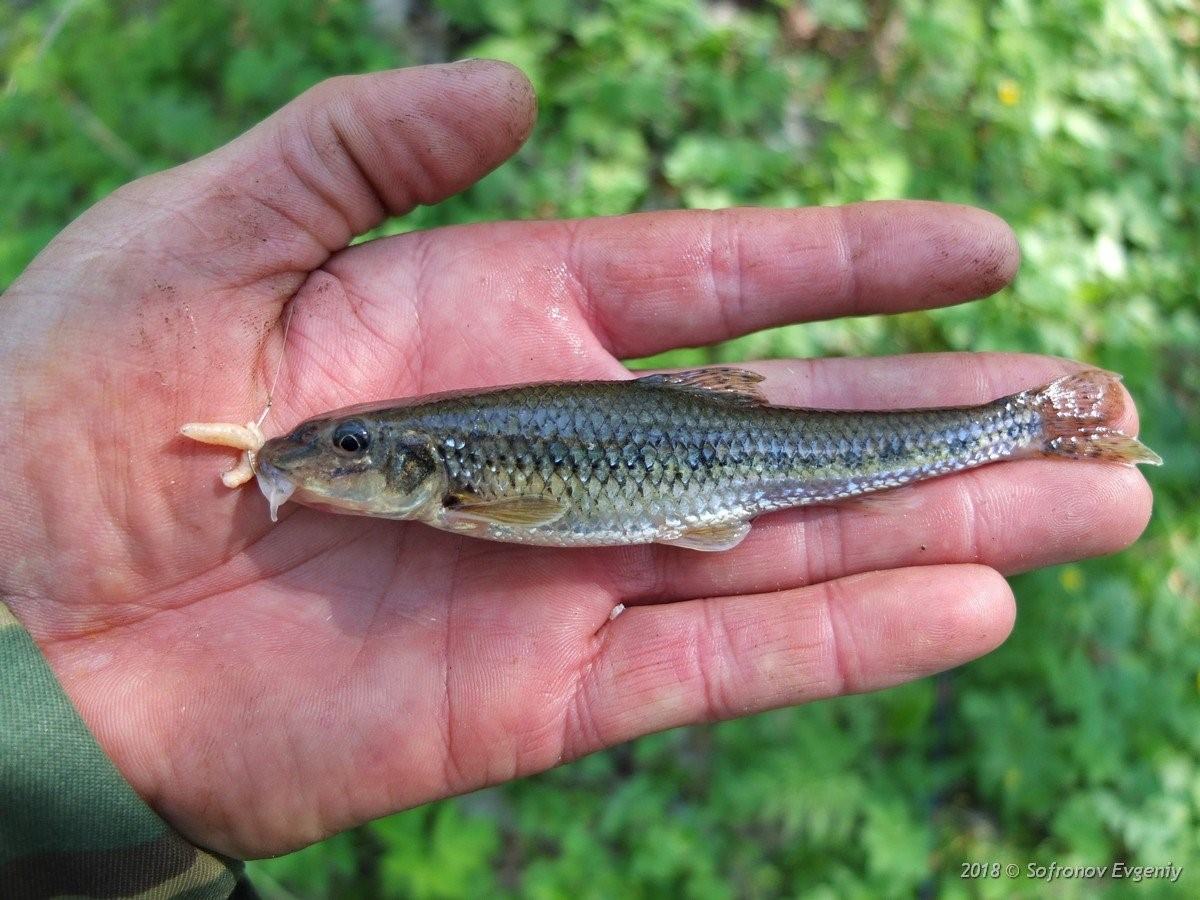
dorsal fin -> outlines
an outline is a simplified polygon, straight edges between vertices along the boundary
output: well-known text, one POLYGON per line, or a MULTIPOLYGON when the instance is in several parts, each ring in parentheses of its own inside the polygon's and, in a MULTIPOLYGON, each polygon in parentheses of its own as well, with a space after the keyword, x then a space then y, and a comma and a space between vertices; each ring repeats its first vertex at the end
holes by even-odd
POLYGON ((731 402, 748 405, 765 405, 767 401, 757 386, 766 376, 745 369, 730 367, 706 367, 674 373, 649 375, 636 380, 642 384, 711 395, 731 402))

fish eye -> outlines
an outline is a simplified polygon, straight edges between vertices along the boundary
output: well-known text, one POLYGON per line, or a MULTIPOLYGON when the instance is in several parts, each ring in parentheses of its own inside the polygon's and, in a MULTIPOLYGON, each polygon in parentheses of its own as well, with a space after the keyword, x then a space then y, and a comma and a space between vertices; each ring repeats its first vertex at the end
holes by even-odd
POLYGON ((365 451, 369 445, 370 439, 369 433, 365 425, 358 421, 350 421, 339 424, 335 429, 332 436, 332 441, 337 448, 347 453, 359 453, 365 451))

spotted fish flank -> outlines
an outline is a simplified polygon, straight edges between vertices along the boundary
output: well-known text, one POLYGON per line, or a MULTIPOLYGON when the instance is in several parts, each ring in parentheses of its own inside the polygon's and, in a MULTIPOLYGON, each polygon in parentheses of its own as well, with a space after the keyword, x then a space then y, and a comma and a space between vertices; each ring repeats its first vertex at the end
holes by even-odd
POLYGON ((595 546, 657 542, 704 550, 731 549, 747 534, 754 516, 789 507, 833 503, 997 461, 1040 455, 1158 464, 1155 453, 1116 429, 1124 400, 1115 375, 1095 370, 1064 377, 1047 386, 977 406, 881 412, 812 410, 769 405, 757 389, 762 376, 740 369, 708 368, 622 381, 545 383, 353 407, 308 420, 288 435, 267 441, 257 453, 256 474, 274 509, 287 499, 337 512, 422 521, 439 528, 494 540, 554 546, 595 546))

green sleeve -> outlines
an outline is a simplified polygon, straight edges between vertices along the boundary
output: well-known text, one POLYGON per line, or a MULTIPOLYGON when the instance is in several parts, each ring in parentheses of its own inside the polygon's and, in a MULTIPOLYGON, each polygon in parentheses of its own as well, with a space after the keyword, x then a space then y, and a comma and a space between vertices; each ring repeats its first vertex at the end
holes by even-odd
POLYGON ((7 898, 32 898, 62 895, 119 898, 138 896, 201 899, 254 895, 242 876, 242 864, 195 847, 176 833, 141 800, 100 748, 52 674, 36 644, 4 604, 0 603, 0 894, 7 898))

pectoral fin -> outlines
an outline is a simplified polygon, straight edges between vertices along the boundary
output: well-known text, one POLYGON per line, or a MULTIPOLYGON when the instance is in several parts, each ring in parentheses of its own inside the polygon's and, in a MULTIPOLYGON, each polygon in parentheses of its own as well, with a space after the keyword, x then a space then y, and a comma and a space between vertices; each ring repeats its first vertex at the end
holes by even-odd
POLYGON ((548 525, 560 518, 568 510, 565 502, 538 496, 528 496, 488 501, 480 499, 474 495, 456 495, 443 513, 444 520, 451 525, 491 524, 526 527, 530 528, 548 525))
POLYGON ((697 528, 686 531, 676 539, 659 541, 659 543, 700 551, 714 552, 728 550, 737 546, 751 530, 751 524, 747 522, 736 522, 730 524, 697 528))

